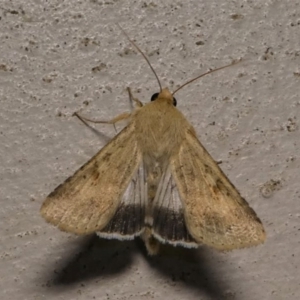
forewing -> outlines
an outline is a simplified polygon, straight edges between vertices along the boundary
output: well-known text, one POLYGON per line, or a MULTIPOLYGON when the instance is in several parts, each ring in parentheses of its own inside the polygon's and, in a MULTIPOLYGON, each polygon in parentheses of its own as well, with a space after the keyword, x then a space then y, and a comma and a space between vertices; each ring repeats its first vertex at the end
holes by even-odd
POLYGON ((122 197, 121 201, 113 217, 106 226, 102 230, 96 233, 101 237, 108 238, 115 238, 121 240, 129 240, 141 234, 141 233, 144 228, 145 211, 145 207, 147 199, 147 187, 145 179, 145 171, 142 162, 138 169, 132 178, 125 192, 122 197))
POLYGON ((134 131, 134 124, 130 124, 125 128, 90 160, 77 171, 62 184, 55 189, 46 199, 41 208, 41 214, 47 221, 57 226, 62 230, 79 234, 88 234, 103 229, 114 215, 119 205, 121 198, 138 167, 141 161, 141 154, 138 148, 134 131))
POLYGON ((152 232, 153 236, 163 243, 167 243, 176 246, 180 245, 188 248, 199 247, 189 233, 186 226, 184 216, 183 208, 177 187, 173 177, 171 175, 170 167, 163 174, 159 184, 153 204, 152 213, 153 222, 152 227, 152 232))
POLYGON ((196 241, 221 250, 227 250, 248 247, 260 244, 265 240, 265 232, 262 224, 254 211, 242 197, 216 163, 205 149, 200 143, 192 131, 188 131, 178 153, 171 158, 171 171, 175 179, 184 208, 186 224, 189 232, 196 241))

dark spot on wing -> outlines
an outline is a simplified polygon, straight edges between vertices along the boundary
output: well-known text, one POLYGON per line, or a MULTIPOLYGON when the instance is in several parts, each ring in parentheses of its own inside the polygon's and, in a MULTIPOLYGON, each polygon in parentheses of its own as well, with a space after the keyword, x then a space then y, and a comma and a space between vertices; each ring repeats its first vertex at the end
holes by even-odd
POLYGON ((183 212, 181 210, 180 212, 164 208, 155 208, 153 214, 153 230, 160 236, 167 241, 174 242, 181 242, 190 243, 194 242, 194 240, 189 233, 185 223, 183 212))

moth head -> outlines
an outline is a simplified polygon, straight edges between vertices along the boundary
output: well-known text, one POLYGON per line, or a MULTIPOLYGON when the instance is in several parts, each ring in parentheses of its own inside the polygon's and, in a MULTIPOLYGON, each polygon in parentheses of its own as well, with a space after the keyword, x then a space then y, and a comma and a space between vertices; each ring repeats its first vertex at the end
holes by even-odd
POLYGON ((167 89, 169 88, 163 88, 160 93, 154 93, 151 98, 151 101, 156 101, 154 100, 160 99, 160 101, 166 101, 172 104, 175 106, 177 105, 177 101, 175 97, 173 97, 172 93, 167 89))

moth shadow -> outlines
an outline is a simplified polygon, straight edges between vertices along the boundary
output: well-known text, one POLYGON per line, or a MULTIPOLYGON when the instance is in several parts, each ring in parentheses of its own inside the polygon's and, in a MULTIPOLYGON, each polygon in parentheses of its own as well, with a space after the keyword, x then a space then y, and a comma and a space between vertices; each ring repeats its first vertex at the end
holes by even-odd
MULTIPOLYGON (((174 247, 166 245, 161 245, 160 253, 156 256, 150 256, 144 251, 143 251, 145 258, 151 267, 156 269, 172 284, 180 285, 181 288, 185 286, 189 289, 197 290, 213 299, 219 300, 220 299, 231 299, 232 295, 231 288, 225 280, 226 276, 220 269, 220 265, 216 266, 216 255, 212 254, 212 250, 207 248, 193 249, 189 249, 181 247, 174 247)), ((221 268, 224 269, 224 264, 221 268)))
MULTIPOLYGON (((211 255, 211 250, 205 249, 190 249, 161 245, 160 253, 156 256, 149 256, 146 252, 144 243, 139 239, 132 241, 122 241, 102 239, 95 235, 92 236, 84 238, 77 244, 81 246, 76 247, 76 253, 69 253, 66 258, 59 262, 60 268, 51 273, 50 278, 48 273, 43 281, 49 293, 61 293, 69 287, 73 285, 95 279, 101 283, 101 278, 114 277, 126 272, 132 264, 134 256, 139 252, 143 254, 144 258, 152 268, 158 270, 160 274, 166 278, 170 285, 178 284, 182 288, 194 289, 209 296, 212 299, 228 299, 228 293, 231 289, 225 281, 226 275, 215 266, 215 257, 211 255)), ((52 269, 49 265, 47 270, 52 269)))
POLYGON ((91 236, 93 237, 85 238, 80 249, 77 248, 76 253, 69 255, 64 262, 61 262, 62 267, 53 274, 48 280, 53 286, 65 286, 74 284, 80 282, 88 281, 90 279, 97 278, 102 276, 106 277, 115 275, 124 272, 128 266, 130 266, 134 249, 134 244, 129 241, 122 242, 114 240, 109 240, 101 239, 95 235, 91 236))

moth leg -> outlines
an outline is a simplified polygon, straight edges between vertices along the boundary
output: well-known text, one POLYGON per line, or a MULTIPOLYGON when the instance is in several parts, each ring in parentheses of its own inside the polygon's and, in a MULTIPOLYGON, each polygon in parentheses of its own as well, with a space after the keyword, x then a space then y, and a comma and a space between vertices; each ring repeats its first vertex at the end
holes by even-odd
POLYGON ((76 112, 72 115, 74 115, 80 119, 83 123, 89 122, 94 123, 111 124, 115 125, 117 122, 128 119, 131 117, 131 113, 127 112, 121 114, 112 119, 107 121, 101 120, 94 120, 84 117, 80 115, 76 112))
POLYGON ((86 126, 90 126, 86 123, 89 122, 94 123, 111 124, 114 126, 116 132, 117 132, 115 124, 120 121, 127 119, 131 117, 131 113, 127 112, 121 114, 110 120, 106 121, 98 120, 94 120, 81 116, 76 112, 72 115, 78 117, 86 126))
MULTIPOLYGON (((115 125, 117 122, 128 119, 131 117, 131 113, 127 112, 121 114, 112 119, 107 121, 101 120, 95 120, 87 118, 82 116, 76 112, 74 112, 73 115, 74 116, 78 117, 83 123, 87 125, 86 122, 97 123, 107 124, 111 124, 115 125)), ((127 90, 129 94, 129 97, 131 102, 135 102, 137 107, 142 107, 143 105, 143 103, 132 95, 131 89, 128 86, 127 90)))
POLYGON ((143 105, 143 103, 139 100, 137 98, 133 97, 130 87, 127 88, 127 89, 129 96, 131 102, 135 102, 137 107, 142 107, 143 105))

